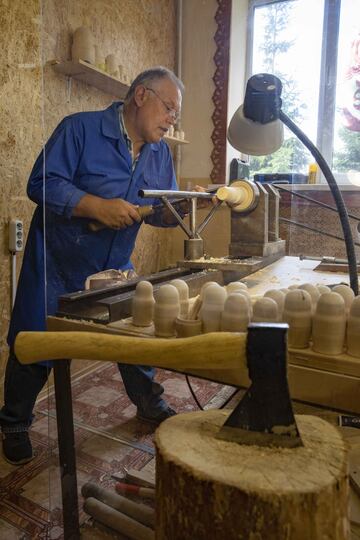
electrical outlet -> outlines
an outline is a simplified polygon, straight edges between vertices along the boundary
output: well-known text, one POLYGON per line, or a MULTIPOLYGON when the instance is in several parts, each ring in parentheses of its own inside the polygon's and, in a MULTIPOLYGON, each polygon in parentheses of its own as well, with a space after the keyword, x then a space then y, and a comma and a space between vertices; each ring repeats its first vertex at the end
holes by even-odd
POLYGON ((14 252, 22 251, 24 246, 23 221, 16 219, 12 219, 9 223, 9 251, 14 252))

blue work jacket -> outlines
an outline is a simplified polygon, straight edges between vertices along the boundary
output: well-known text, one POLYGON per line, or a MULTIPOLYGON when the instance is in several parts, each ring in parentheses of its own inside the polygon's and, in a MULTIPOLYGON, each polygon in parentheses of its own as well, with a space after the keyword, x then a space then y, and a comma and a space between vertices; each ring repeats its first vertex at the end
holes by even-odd
MULTIPOLYGON (((45 330, 47 316, 56 313, 59 295, 84 289, 85 281, 89 275, 108 269, 124 269, 131 268, 130 258, 133 251, 137 234, 141 224, 137 223, 122 230, 103 229, 97 232, 90 231, 88 225, 91 220, 72 216, 73 209, 84 195, 88 193, 107 199, 120 198, 137 205, 157 204, 159 200, 138 198, 139 189, 177 189, 172 158, 167 144, 163 141, 143 146, 136 166, 133 171, 131 156, 120 128, 118 109, 121 102, 116 102, 104 111, 78 113, 65 118, 57 127, 37 159, 28 182, 27 191, 29 198, 37 204, 29 231, 8 337, 8 342, 11 348, 18 332, 24 330, 45 330)), ((159 216, 149 216, 145 221, 156 226, 164 226, 159 216)))

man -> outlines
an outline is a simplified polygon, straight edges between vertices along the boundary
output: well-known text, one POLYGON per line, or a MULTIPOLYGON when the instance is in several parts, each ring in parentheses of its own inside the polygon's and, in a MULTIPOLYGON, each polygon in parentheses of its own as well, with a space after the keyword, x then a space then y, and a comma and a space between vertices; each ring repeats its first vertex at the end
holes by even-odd
MULTIPOLYGON (((4 406, 0 412, 4 456, 10 463, 19 464, 29 461, 33 456, 28 430, 33 418, 32 412, 37 396, 48 378, 49 366, 47 362, 25 366, 19 363, 12 350, 18 331, 45 330, 46 316, 56 313, 58 295, 83 289, 87 276, 110 268, 125 269, 132 268, 130 259, 141 223, 137 209, 139 205, 155 203, 157 201, 138 199, 138 189, 177 189, 172 158, 168 147, 162 140, 170 126, 176 123, 181 107, 183 84, 172 72, 162 67, 156 67, 142 73, 134 80, 123 103, 114 103, 104 111, 78 113, 65 118, 55 130, 34 165, 27 187, 28 195, 37 205, 30 228, 8 336, 10 353, 6 371, 4 406), (89 223, 95 220, 106 226, 97 232, 91 232, 89 223)), ((157 424, 175 413, 162 398, 163 387, 154 381, 154 368, 124 365, 118 364, 128 396, 137 407, 137 416, 157 424)), ((156 226, 175 226, 171 214, 161 213, 146 218, 147 222, 156 226)))

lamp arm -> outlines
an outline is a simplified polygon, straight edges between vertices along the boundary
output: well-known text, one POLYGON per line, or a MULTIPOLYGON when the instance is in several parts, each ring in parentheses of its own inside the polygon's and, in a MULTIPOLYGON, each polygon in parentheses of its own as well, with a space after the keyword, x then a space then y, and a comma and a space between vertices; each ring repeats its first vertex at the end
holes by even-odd
POLYGON ((324 158, 320 152, 310 140, 282 110, 279 111, 279 119, 294 133, 310 152, 313 156, 318 164, 329 186, 335 202, 339 216, 343 232, 348 261, 350 285, 356 296, 358 294, 358 282, 357 265, 354 242, 348 215, 344 201, 333 174, 324 158))

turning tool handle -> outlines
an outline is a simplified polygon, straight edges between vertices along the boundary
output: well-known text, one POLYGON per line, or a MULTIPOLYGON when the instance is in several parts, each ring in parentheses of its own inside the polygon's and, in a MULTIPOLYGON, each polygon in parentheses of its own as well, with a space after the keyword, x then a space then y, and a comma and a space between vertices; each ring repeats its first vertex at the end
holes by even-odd
MULTIPOLYGON (((152 205, 147 205, 145 206, 141 206, 137 208, 137 210, 141 218, 142 219, 143 219, 148 216, 154 214, 154 209, 152 205)), ((93 232, 97 232, 104 229, 108 227, 102 223, 95 221, 89 223, 88 228, 93 232)))
POLYGON ((154 531, 149 527, 145 526, 123 513, 118 511, 98 500, 92 497, 90 497, 85 500, 83 508, 85 512, 101 523, 133 540, 155 540, 154 531))
POLYGON ((91 482, 87 482, 82 487, 81 492, 84 498, 92 497, 104 503, 105 504, 147 526, 153 528, 155 524, 155 513, 153 509, 146 505, 136 503, 127 498, 113 492, 102 487, 101 486, 91 482))
POLYGON ((134 337, 88 332, 55 332, 46 331, 42 332, 20 332, 16 338, 15 347, 15 353, 19 361, 24 364, 29 364, 43 360, 70 359, 74 358, 81 359, 119 362, 119 359, 126 364, 155 366, 161 368, 183 371, 194 369, 206 370, 211 369, 243 369, 247 374, 245 353, 246 339, 246 333, 212 333, 186 338, 167 339, 134 337))

